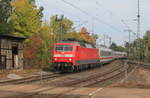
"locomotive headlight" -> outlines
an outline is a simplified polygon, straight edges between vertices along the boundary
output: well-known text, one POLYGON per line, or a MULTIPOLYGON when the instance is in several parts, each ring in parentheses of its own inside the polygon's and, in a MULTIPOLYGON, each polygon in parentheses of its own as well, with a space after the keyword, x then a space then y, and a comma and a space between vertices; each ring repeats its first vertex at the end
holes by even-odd
POLYGON ((57 61, 57 58, 53 59, 56 61, 57 61))
POLYGON ((54 57, 61 57, 61 55, 59 54, 55 54, 54 57))
POLYGON ((69 60, 70 61, 72 61, 71 57, 69 60))
POLYGON ((65 57, 73 57, 73 55, 71 54, 66 54, 65 57))

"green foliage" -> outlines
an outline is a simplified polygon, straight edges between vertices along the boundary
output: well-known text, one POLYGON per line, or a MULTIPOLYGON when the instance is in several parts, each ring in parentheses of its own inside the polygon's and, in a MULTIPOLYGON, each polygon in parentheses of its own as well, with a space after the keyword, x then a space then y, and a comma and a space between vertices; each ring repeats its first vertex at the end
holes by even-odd
POLYGON ((59 19, 58 20, 58 15, 54 15, 56 16, 52 16, 51 19, 50 25, 52 29, 52 32, 58 36, 56 40, 58 41, 64 39, 64 35, 69 32, 73 31, 73 27, 71 26, 73 26, 73 22, 70 20, 66 18, 61 17, 63 18, 59 19))
POLYGON ((89 35, 89 33, 88 33, 86 28, 84 27, 83 26, 80 32, 76 32, 75 30, 71 32, 65 34, 65 39, 70 38, 74 38, 80 40, 84 40, 90 43, 95 44, 97 39, 98 39, 98 35, 96 34, 89 35))
POLYGON ((52 53, 52 47, 53 43, 57 42, 55 41, 55 37, 56 37, 53 32, 51 32, 50 24, 48 23, 44 23, 44 24, 41 28, 40 33, 41 41, 42 41, 38 56, 40 59, 42 63, 42 66, 45 67, 49 66, 49 62, 51 61, 52 53))
POLYGON ((7 23, 9 18, 11 14, 11 9, 12 9, 11 5, 11 1, 9 0, 1 0, 0 3, 0 13, 1 11, 0 18, 0 23, 7 23))
POLYGON ((28 0, 30 4, 35 4, 35 0, 28 0))
POLYGON ((125 50, 125 48, 121 46, 119 46, 115 43, 113 42, 110 47, 110 49, 114 49, 112 50, 117 51, 124 52, 125 50))
POLYGON ((72 38, 79 39, 80 38, 80 34, 78 32, 74 31, 70 32, 65 34, 65 38, 64 39, 72 38))
POLYGON ((41 25, 41 18, 40 13, 41 15, 41 10, 37 9, 34 5, 30 4, 28 0, 14 0, 12 3, 13 8, 13 12, 11 16, 11 23, 13 28, 13 32, 10 34, 23 37, 30 38, 37 32, 39 32, 39 29, 41 25))
POLYGON ((51 20, 49 24, 48 22, 42 23, 43 12, 42 14, 43 8, 44 7, 40 7, 39 10, 36 5, 35 0, 1 0, 0 3, 0 13, 1 11, 0 18, 0 34, 6 34, 6 33, 20 37, 24 37, 26 38, 24 46, 25 46, 24 51, 24 56, 25 64, 29 67, 33 67, 31 66, 38 67, 45 67, 49 66, 49 62, 51 61, 52 55, 52 48, 53 44, 65 38, 71 38, 69 37, 80 39, 84 39, 90 42, 94 41, 98 38, 96 34, 91 36, 86 32, 82 31, 82 33, 80 32, 76 32, 73 28, 73 22, 69 19, 65 17, 61 17, 60 20, 57 15, 51 17, 51 20))
POLYGON ((0 3, 0 34, 8 34, 11 30, 11 26, 9 22, 10 20, 11 11, 12 9, 11 4, 11 0, 1 0, 0 3))
POLYGON ((140 41, 140 50, 141 56, 142 58, 140 59, 145 59, 146 61, 150 61, 149 58, 150 60, 150 30, 146 31, 145 35, 142 40, 141 38, 140 41))
POLYGON ((96 34, 93 34, 92 32, 92 37, 96 40, 100 37, 96 34))
POLYGON ((50 24, 51 30, 55 35, 56 33, 57 39, 54 40, 58 40, 60 36, 59 33, 59 24, 56 20, 57 17, 56 16, 52 16, 50 20, 51 21, 50 24))
POLYGON ((139 38, 135 39, 132 43, 126 43, 125 46, 127 51, 129 55, 128 54, 129 57, 134 59, 145 60, 146 58, 150 58, 149 50, 150 52, 149 48, 150 50, 149 46, 150 48, 150 39, 149 41, 150 36, 150 32, 148 30, 143 38, 139 38))
POLYGON ((71 31, 72 31, 73 26, 73 22, 70 20, 66 18, 64 18, 61 23, 63 27, 63 33, 67 33, 71 31))

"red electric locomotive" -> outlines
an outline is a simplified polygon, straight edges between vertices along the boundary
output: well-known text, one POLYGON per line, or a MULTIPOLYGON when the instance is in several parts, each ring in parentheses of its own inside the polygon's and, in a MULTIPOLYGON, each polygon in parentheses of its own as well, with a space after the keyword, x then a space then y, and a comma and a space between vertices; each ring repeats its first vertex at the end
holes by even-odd
POLYGON ((85 68, 90 67, 91 67, 93 63, 93 65, 100 63, 99 58, 99 49, 94 47, 93 45, 88 43, 84 41, 81 41, 73 39, 67 39, 69 40, 65 40, 59 43, 54 44, 53 49, 53 57, 52 62, 55 70, 59 71, 63 71, 68 72, 85 68))
POLYGON ((93 45, 84 41, 81 41, 73 39, 67 39, 69 40, 65 40, 59 43, 54 44, 53 49, 53 54, 52 61, 54 68, 56 71, 67 72, 71 72, 73 71, 87 68, 92 67, 106 63, 108 63, 115 59, 125 58, 126 57, 126 53, 124 52, 117 52, 105 47, 97 45, 97 47, 96 47, 93 45))

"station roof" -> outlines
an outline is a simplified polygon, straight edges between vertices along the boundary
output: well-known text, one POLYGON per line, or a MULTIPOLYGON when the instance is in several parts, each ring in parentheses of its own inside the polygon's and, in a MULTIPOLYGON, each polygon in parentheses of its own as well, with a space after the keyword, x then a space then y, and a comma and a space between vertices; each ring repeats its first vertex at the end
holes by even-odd
POLYGON ((18 40, 25 40, 27 38, 21 37, 20 37, 9 35, 0 34, 0 39, 10 39, 15 40, 13 39, 18 40))

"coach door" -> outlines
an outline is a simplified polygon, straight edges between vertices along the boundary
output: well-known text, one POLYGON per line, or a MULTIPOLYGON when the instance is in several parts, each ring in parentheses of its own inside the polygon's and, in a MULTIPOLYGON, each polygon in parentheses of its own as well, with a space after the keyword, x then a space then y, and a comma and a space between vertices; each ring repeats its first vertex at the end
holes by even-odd
POLYGON ((6 56, 2 55, 0 55, 0 69, 6 69, 6 56))

